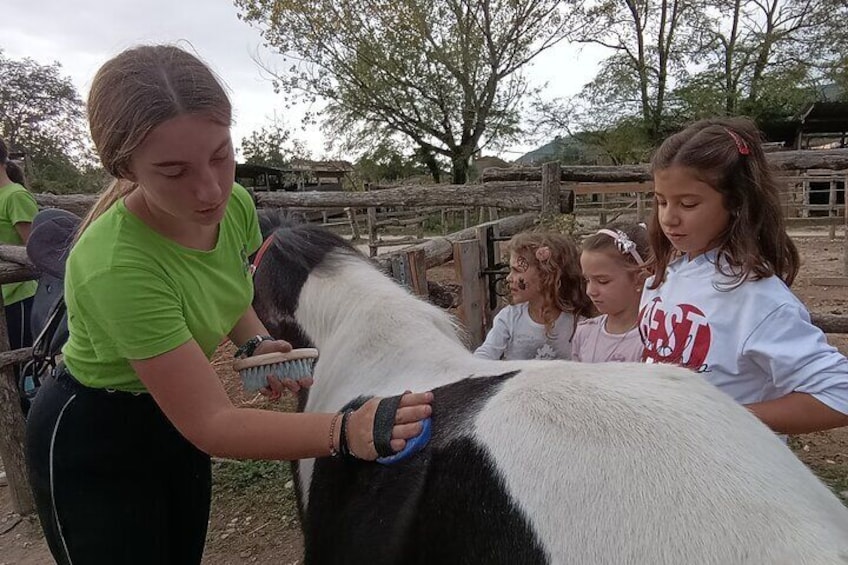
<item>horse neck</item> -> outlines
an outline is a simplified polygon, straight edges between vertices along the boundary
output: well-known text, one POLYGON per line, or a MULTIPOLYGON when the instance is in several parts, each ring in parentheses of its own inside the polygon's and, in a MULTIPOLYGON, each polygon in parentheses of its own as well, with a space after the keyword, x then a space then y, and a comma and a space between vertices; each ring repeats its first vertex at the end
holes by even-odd
POLYGON ((322 353, 322 358, 329 356, 340 361, 339 368, 371 370, 382 368, 415 370, 419 367, 432 366, 434 359, 444 363, 451 359, 467 360, 471 355, 460 342, 450 318, 436 307, 411 296, 408 292, 364 262, 358 259, 345 259, 333 274, 316 273, 310 276, 302 289, 296 314, 297 321, 322 353))

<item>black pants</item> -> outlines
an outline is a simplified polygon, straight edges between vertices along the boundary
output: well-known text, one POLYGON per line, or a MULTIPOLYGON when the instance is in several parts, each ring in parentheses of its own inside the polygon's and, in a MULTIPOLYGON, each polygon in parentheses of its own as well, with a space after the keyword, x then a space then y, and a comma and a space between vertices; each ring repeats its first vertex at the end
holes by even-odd
MULTIPOLYGON (((31 331, 31 314, 33 303, 33 296, 4 307, 9 341, 11 350, 32 346, 33 338, 31 331)), ((32 380, 29 380, 29 391, 21 379, 21 373, 24 363, 13 365, 14 377, 19 389, 20 405, 25 416, 28 412, 31 397, 34 393, 32 380)))
POLYGON ((181 436, 148 394, 137 395, 87 388, 78 383, 60 366, 57 377, 46 379, 33 404, 27 423, 26 449, 30 483, 34 492, 39 515, 51 552, 59 565, 193 565, 201 562, 209 515, 211 492, 210 459, 181 436))
POLYGON ((33 297, 28 298, 14 303, 5 307, 5 313, 10 345, 10 350, 31 346, 33 342, 33 337, 31 334, 31 322, 30 320, 33 302, 33 297))

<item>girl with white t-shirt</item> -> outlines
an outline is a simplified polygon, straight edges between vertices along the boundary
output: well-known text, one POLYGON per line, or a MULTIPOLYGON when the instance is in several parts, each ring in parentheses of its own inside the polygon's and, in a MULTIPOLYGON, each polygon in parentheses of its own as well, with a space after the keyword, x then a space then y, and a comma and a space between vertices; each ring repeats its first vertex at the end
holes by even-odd
POLYGON ((791 434, 804 433, 848 425, 848 360, 828 343, 823 332, 811 323, 808 311, 789 289, 799 269, 799 255, 785 228, 776 181, 763 153, 758 130, 750 120, 736 119, 702 120, 665 140, 653 157, 654 213, 649 228, 656 268, 642 295, 639 327, 645 343, 645 362, 670 363, 686 366, 737 400, 776 432, 791 434))
POLYGON ((601 315, 579 323, 572 343, 572 360, 595 363, 604 362, 639 362, 642 357, 643 347, 637 325, 641 292, 647 274, 645 261, 649 256, 648 236, 644 224, 628 224, 617 228, 611 227, 602 229, 583 240, 580 261, 586 285, 587 294, 601 315))
POLYGON ((521 233, 512 238, 508 245, 510 252, 510 272, 506 279, 512 303, 499 311, 484 342, 473 354, 478 357, 490 359, 571 359, 573 336, 578 322, 592 313, 592 305, 585 293, 585 286, 580 268, 577 246, 566 236, 560 233, 521 233))

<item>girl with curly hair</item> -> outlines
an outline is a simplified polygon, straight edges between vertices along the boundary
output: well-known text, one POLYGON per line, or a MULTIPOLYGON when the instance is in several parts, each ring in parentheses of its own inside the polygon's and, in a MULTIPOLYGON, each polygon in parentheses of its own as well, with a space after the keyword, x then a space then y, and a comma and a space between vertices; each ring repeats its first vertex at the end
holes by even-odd
POLYGON ((485 341, 474 353, 478 357, 492 359, 571 359, 572 341, 578 322, 592 315, 592 304, 585 291, 585 285, 580 266, 578 249, 569 237, 558 233, 535 232, 518 234, 507 244, 510 252, 510 271, 506 281, 510 290, 511 303, 497 314, 485 341))

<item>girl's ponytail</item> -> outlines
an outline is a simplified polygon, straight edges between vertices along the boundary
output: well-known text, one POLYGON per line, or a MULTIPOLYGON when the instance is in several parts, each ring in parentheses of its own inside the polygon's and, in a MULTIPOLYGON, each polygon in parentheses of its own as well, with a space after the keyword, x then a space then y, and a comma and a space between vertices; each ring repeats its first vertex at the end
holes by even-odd
POLYGON ((77 242, 84 231, 91 223, 99 217, 115 203, 120 199, 129 194, 137 187, 136 183, 123 179, 114 179, 110 184, 100 195, 98 199, 86 215, 78 229, 73 243, 77 242))

